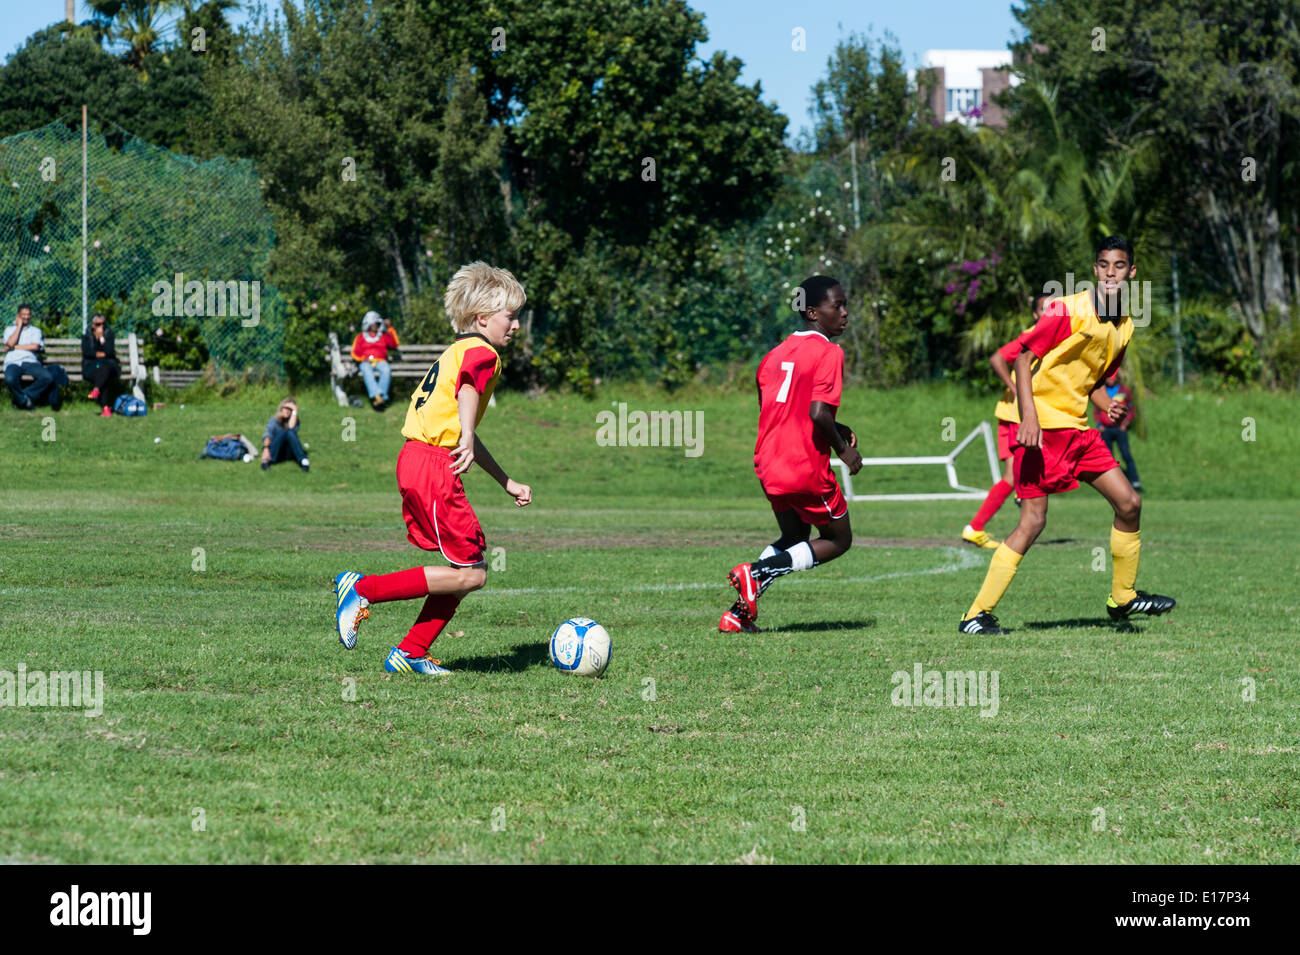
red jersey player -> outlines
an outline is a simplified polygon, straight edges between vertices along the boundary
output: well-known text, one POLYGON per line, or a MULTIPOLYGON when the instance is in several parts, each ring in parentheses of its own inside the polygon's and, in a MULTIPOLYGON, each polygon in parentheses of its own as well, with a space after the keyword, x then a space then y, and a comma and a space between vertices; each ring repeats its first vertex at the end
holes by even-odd
POLYGON ((439 676, 451 673, 426 653, 465 597, 486 582, 485 538, 478 520, 465 495, 461 477, 474 462, 497 481, 521 508, 531 502, 531 488, 509 478, 475 433, 501 375, 500 352, 520 327, 515 314, 525 301, 525 291, 510 272, 477 261, 459 269, 447 287, 444 308, 458 336, 430 369, 411 400, 401 434, 407 439, 397 460, 396 474, 409 541, 425 551, 439 551, 452 567, 429 565, 377 576, 348 571, 335 577, 337 631, 342 645, 349 650, 356 646, 359 624, 370 616, 369 605, 389 601, 424 598, 423 608, 404 639, 390 650, 384 665, 389 672, 439 676))
POLYGON ((830 469, 830 453, 833 449, 855 475, 863 464, 853 432, 835 420, 841 397, 843 352, 829 340, 844 333, 848 318, 844 291, 835 279, 818 275, 803 281, 796 296, 805 325, 762 358, 756 375, 759 397, 759 427, 754 459, 757 476, 772 506, 781 536, 761 553, 758 560, 733 567, 728 578, 740 596, 718 625, 721 632, 757 632, 757 599, 775 578, 833 560, 850 549, 852 536, 846 500, 830 469), (819 527, 819 539, 809 542, 812 525, 819 527))
MULTIPOLYGON (((996 513, 1014 489, 1013 453, 1019 421, 1019 413, 1016 406, 1016 389, 1010 363, 1015 361, 1023 347, 1020 335, 991 355, 990 364, 1005 386, 1004 394, 995 407, 995 416, 998 421, 998 459, 1005 462, 1004 477, 990 489, 983 503, 969 524, 964 527, 961 536, 962 540, 989 549, 996 549, 1000 542, 992 538, 983 528, 996 513)), ((1031 311, 1035 324, 1040 319, 1049 295, 1041 292, 1034 295, 1031 301, 1031 311)))

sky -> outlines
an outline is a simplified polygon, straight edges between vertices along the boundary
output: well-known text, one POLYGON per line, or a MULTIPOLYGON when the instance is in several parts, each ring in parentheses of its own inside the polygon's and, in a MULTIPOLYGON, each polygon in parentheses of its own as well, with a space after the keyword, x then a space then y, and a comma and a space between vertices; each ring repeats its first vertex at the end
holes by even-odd
MULTIPOLYGON (((764 101, 775 102, 791 120, 788 133, 792 138, 811 123, 807 106, 811 87, 824 74, 828 57, 840 36, 870 32, 878 38, 887 30, 896 36, 908 68, 918 67, 922 53, 929 48, 1003 49, 1022 32, 1011 12, 1012 0, 897 0, 887 3, 876 0, 806 0, 793 4, 785 0, 691 0, 693 8, 705 14, 709 40, 698 52, 706 58, 719 49, 745 62, 742 79, 746 84, 761 83, 764 101), (806 52, 792 51, 792 31, 799 26, 806 32, 806 52)), ((63 18, 64 0, 0 0, 0 59, 6 59, 36 30, 63 18)), ((85 3, 77 0, 78 21, 89 16, 85 3)), ((236 11, 232 18, 237 24, 247 19, 247 11, 236 11)))

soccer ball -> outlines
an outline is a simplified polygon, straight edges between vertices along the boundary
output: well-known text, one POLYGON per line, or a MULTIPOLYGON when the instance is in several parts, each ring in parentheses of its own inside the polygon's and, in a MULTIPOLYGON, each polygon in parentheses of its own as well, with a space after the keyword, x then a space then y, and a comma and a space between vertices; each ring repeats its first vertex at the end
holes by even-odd
POLYGON ((550 640, 550 657, 554 666, 562 672, 581 676, 598 677, 602 675, 609 664, 612 654, 612 642, 607 630, 590 618, 578 617, 566 621, 556 628, 550 640))

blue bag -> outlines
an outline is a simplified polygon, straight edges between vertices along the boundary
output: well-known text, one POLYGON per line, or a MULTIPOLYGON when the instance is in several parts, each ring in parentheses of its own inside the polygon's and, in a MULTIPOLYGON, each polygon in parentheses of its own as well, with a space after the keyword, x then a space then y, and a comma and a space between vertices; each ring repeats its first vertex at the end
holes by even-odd
POLYGON ((222 460, 241 460, 247 452, 243 444, 236 438, 208 439, 202 456, 222 460))
POLYGON ((117 398, 113 410, 115 414, 127 416, 143 416, 147 414, 147 405, 143 401, 133 395, 123 394, 117 398))

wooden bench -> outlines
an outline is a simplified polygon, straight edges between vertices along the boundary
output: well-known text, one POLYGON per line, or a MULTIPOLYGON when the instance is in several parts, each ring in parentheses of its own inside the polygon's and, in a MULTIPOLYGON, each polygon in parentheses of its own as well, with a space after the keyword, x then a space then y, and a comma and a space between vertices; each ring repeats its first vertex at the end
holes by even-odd
POLYGON ((164 369, 159 366, 154 366, 150 371, 150 376, 157 385, 177 389, 182 389, 188 387, 201 379, 204 373, 201 369, 164 369))
MULTIPOLYGON (((447 344, 402 344, 399 348, 400 360, 389 362, 393 379, 408 378, 421 379, 447 348, 447 344)), ((330 386, 340 406, 349 406, 349 400, 342 386, 344 380, 359 373, 358 364, 351 358, 350 345, 347 353, 342 351, 336 333, 331 331, 328 336, 329 343, 328 352, 330 367, 330 386)))
MULTIPOLYGON (((148 375, 140 357, 141 347, 134 332, 128 334, 125 342, 119 338, 116 343, 117 356, 121 369, 121 380, 130 386, 132 393, 143 402, 146 398, 142 387, 148 375)), ((81 370, 82 356, 80 338, 45 338, 44 343, 44 358, 47 363, 56 363, 64 368, 70 381, 75 383, 83 381, 81 370)), ((33 376, 24 374, 21 380, 33 380, 33 376)))

